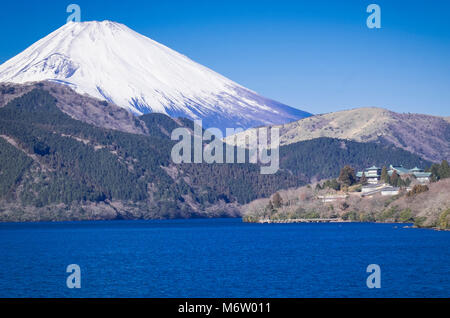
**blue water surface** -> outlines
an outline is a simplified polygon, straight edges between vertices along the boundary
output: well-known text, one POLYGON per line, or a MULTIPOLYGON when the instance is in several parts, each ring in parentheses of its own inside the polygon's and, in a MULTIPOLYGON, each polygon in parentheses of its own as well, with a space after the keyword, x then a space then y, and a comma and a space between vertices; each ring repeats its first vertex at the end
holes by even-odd
POLYGON ((338 223, 318 224, 247 224, 238 219, 197 219, 193 220, 69 222, 59 223, 0 223, 0 297, 255 297, 450 297, 450 232, 406 228, 401 224, 338 223), (66 285, 66 266, 77 263, 81 269, 81 289, 69 289, 66 285), (368 264, 378 264, 381 269, 381 289, 369 289, 366 284, 368 264))

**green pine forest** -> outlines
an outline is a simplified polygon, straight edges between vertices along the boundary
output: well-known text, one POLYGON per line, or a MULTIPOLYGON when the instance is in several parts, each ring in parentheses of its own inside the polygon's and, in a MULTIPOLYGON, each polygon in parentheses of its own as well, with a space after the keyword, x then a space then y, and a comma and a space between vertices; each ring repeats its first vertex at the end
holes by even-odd
MULTIPOLYGON (((408 167, 430 167, 431 163, 406 151, 382 144, 353 142, 327 138, 321 138, 280 147, 280 170, 274 175, 261 175, 258 164, 188 164, 174 165, 169 157, 174 143, 167 133, 180 126, 193 127, 193 123, 186 119, 175 120, 160 114, 149 114, 140 117, 148 129, 149 135, 139 135, 101 128, 76 120, 61 111, 56 105, 57 100, 45 89, 35 88, 30 92, 13 100, 0 109, 0 163, 0 221, 15 220, 10 210, 34 209, 38 215, 42 208, 49 206, 62 208, 54 219, 64 219, 64 213, 70 210, 70 219, 85 219, 81 206, 90 203, 124 202, 125 207, 137 207, 139 212, 120 213, 120 217, 133 218, 155 218, 200 217, 231 215, 229 211, 223 208, 224 204, 236 207, 262 197, 267 197, 279 190, 301 186, 315 179, 336 178, 342 166, 347 165, 360 169, 372 165, 402 164, 408 167), (13 139, 15 145, 4 138, 13 139)), ((45 219, 53 219, 47 215, 45 219)))

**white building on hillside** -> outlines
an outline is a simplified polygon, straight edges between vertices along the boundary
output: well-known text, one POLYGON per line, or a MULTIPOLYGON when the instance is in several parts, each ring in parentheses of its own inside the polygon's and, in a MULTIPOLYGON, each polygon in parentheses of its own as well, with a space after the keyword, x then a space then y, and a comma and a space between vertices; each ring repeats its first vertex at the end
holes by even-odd
POLYGON ((381 195, 384 196, 391 196, 398 195, 400 191, 400 188, 394 187, 387 187, 381 190, 381 195))
POLYGON ((381 168, 374 166, 371 167, 366 169, 362 172, 359 172, 355 175, 359 178, 361 178, 363 174, 364 174, 369 184, 378 184, 380 179, 381 172, 381 168))

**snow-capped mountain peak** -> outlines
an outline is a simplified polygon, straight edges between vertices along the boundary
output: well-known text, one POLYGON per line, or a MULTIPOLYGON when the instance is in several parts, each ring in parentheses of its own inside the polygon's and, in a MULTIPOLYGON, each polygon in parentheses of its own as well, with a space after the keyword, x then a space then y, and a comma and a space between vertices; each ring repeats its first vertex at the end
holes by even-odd
POLYGON ((187 117, 193 119, 203 119, 205 126, 249 128, 253 126, 284 123, 305 117, 309 114, 265 98, 250 90, 191 60, 185 56, 134 31, 122 24, 109 21, 93 22, 70 22, 40 40, 15 57, 0 66, 0 82, 8 82, 21 83, 48 80, 59 82, 70 86, 80 93, 107 100, 129 110, 138 115, 153 112, 163 113, 175 117, 187 117))

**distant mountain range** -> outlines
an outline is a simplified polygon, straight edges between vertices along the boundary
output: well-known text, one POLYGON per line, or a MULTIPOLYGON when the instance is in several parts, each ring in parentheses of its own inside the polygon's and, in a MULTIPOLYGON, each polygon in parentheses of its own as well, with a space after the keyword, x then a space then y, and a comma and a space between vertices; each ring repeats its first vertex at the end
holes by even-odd
POLYGON ((68 85, 79 93, 102 99, 128 110, 137 115, 152 113, 160 113, 175 117, 203 120, 204 127, 233 128, 248 128, 264 125, 281 124, 307 117, 311 114, 261 96, 176 52, 130 29, 122 24, 108 21, 94 22, 70 22, 37 42, 21 53, 0 66, 0 82, 22 83, 49 80, 68 85))
POLYGON ((404 163, 408 167, 429 167, 431 163, 414 154, 391 145, 368 142, 364 143, 330 138, 318 138, 282 146, 280 150, 280 170, 274 175, 261 175, 259 164, 173 164, 169 156, 174 142, 169 138, 172 130, 179 127, 193 128, 193 123, 190 119, 172 118, 162 114, 148 114, 137 117, 115 105, 92 97, 79 95, 69 87, 49 82, 30 84, 0 84, 0 221, 78 220, 95 219, 144 219, 186 217, 234 216, 240 214, 240 206, 255 199, 269 196, 278 190, 297 187, 313 180, 337 177, 342 166, 348 164, 358 169, 374 164, 385 165, 394 162, 404 163))
POLYGON ((450 123, 449 118, 419 114, 402 114, 379 108, 359 108, 350 110, 341 111, 314 116, 297 121, 277 126, 280 130, 280 145, 286 145, 322 137, 334 138, 364 142, 373 142, 389 144, 416 154, 427 160, 438 162, 444 159, 450 160, 450 123))

